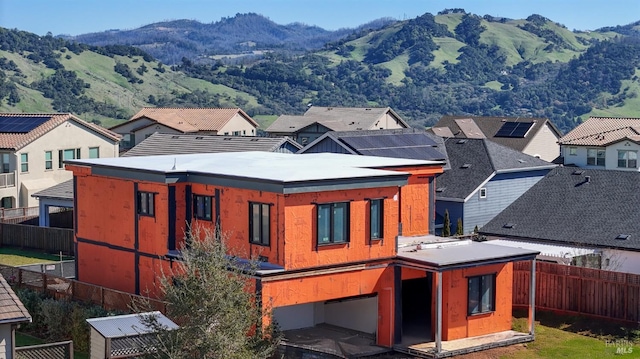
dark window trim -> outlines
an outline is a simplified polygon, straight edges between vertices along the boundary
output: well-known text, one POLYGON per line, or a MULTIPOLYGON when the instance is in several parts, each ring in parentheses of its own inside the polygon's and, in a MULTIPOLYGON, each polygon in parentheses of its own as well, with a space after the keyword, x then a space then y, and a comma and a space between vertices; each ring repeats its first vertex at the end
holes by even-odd
POLYGON ((368 234, 370 245, 374 241, 379 241, 384 239, 384 204, 385 198, 372 198, 368 199, 369 205, 369 223, 368 234), (373 216, 371 204, 374 201, 379 201, 380 205, 379 222, 380 227, 379 232, 380 233, 379 237, 372 237, 372 220, 373 216))
POLYGON ((141 216, 155 217, 155 196, 158 192, 138 191, 136 195, 137 207, 137 214, 141 216), (143 212, 142 209, 142 205, 143 197, 146 197, 147 206, 147 210, 143 212))
MULTIPOLYGON (((470 317, 479 316, 494 313, 496 310, 496 285, 497 273, 488 273, 480 275, 470 276, 467 277, 467 316, 470 317), (470 280, 474 278, 481 278, 488 276, 493 276, 491 292, 492 293, 491 304, 491 309, 484 311, 480 311, 476 313, 471 313, 470 307, 469 305, 471 301, 470 294, 470 280)), ((478 303, 481 303, 483 290, 482 281, 480 283, 479 293, 478 303)))
POLYGON ((316 223, 316 247, 324 246, 339 245, 349 245, 350 241, 350 205, 351 201, 342 201, 338 202, 316 203, 316 213, 315 217, 316 223), (333 236, 334 218, 333 212, 334 206, 339 204, 346 204, 345 223, 346 232, 345 235, 345 240, 340 242, 335 242, 333 236), (330 206, 329 228, 330 228, 329 238, 329 242, 325 243, 320 243, 319 236, 320 229, 318 220, 319 214, 319 210, 320 206, 330 206))
POLYGON ((192 194, 193 202, 193 218, 197 220, 213 221, 213 197, 215 196, 198 194, 192 194), (203 217, 198 214, 198 199, 200 198, 205 199, 205 206, 204 211, 205 213, 203 217), (206 201, 207 197, 208 198, 208 205, 206 201), (206 214, 208 208, 208 217, 206 214))
POLYGON ((261 246, 270 247, 271 225, 271 208, 273 205, 272 203, 254 202, 250 201, 248 209, 249 209, 249 243, 252 244, 261 246), (260 233, 259 232, 260 241, 254 241, 254 231, 253 227, 254 223, 253 210, 253 206, 258 206, 259 209, 258 214, 258 219, 259 223, 258 225, 260 233), (264 232, 263 211, 263 206, 267 206, 268 210, 267 217, 267 230, 266 237, 264 232))

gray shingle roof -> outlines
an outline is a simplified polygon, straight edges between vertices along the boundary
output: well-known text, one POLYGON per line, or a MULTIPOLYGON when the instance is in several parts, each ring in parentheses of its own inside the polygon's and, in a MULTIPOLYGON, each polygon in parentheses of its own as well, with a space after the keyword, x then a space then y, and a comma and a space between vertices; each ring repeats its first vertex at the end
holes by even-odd
POLYGON ((464 139, 450 138, 445 141, 446 148, 450 163, 451 169, 438 176, 436 182, 436 197, 440 199, 447 198, 464 200, 495 172, 526 171, 549 169, 554 167, 555 165, 545 161, 491 141, 487 139, 464 139))
MULTIPOLYGON (((460 127, 459 123, 467 123, 456 120, 465 119, 474 123, 481 131, 484 136, 495 142, 520 151, 524 150, 538 131, 548 122, 551 128, 559 138, 561 135, 560 131, 546 118, 520 118, 498 117, 483 117, 461 116, 443 116, 438 123, 434 125, 434 128, 448 127, 456 138, 464 138, 473 137, 465 135, 464 126, 460 127), (526 137, 520 138, 494 137, 503 125, 505 121, 526 122, 535 122, 526 137)), ((433 131, 436 133, 442 133, 441 129, 433 131)))
POLYGON ((327 139, 332 140, 348 150, 348 152, 361 155, 428 160, 437 161, 445 161, 445 169, 449 168, 448 161, 444 139, 425 130, 414 128, 404 129, 370 130, 360 131, 347 131, 339 132, 331 131, 326 133, 302 149, 297 153, 318 152, 313 149, 327 139))
POLYGON ((73 180, 69 180, 53 186, 37 192, 33 194, 32 193, 32 197, 39 198, 47 198, 72 200, 74 200, 73 185, 73 180))
POLYGON ((557 167, 480 230, 482 234, 517 238, 629 249, 640 250, 640 222, 637 215, 637 209, 640 202, 640 173, 633 172, 581 169, 570 167, 557 167), (616 239, 619 234, 630 234, 629 239, 624 240, 616 239), (504 228, 507 223, 513 224, 512 228, 504 228), (589 182, 585 182, 588 175, 589 182))
POLYGON ((303 116, 281 115, 265 131, 271 133, 294 133, 314 123, 318 123, 328 128, 333 131, 346 131, 375 129, 376 122, 380 120, 388 113, 393 117, 397 118, 403 127, 410 127, 405 121, 389 107, 383 108, 368 108, 324 107, 312 106, 307 110, 303 116))
POLYGON ((155 133, 143 141, 121 156, 124 157, 160 155, 230 152, 257 151, 274 152, 284 146, 292 147, 292 152, 299 150, 301 146, 287 137, 282 138, 256 137, 226 136, 183 134, 178 135, 170 134, 155 133))
POLYGON ((27 322, 31 322, 33 319, 23 304, 11 288, 5 278, 0 275, 0 324, 27 322))

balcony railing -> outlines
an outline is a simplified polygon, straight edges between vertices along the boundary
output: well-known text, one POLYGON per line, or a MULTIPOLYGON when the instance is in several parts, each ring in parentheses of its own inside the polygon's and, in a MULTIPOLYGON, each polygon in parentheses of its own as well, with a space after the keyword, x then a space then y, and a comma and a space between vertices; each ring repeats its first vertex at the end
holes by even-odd
POLYGON ((4 173, 0 173, 0 188, 4 188, 15 187, 15 183, 16 175, 15 170, 14 172, 4 173))

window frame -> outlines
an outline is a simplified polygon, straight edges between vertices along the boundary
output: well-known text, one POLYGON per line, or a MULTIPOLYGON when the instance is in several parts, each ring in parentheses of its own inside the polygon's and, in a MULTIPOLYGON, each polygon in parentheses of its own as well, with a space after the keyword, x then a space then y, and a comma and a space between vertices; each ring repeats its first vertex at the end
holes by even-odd
POLYGON ((481 187, 479 191, 479 198, 482 199, 486 199, 487 197, 487 192, 488 192, 486 187, 481 187))
POLYGON ((271 225, 270 221, 271 215, 271 204, 258 202, 249 202, 249 243, 252 244, 264 246, 270 246, 271 225), (260 232, 256 235, 256 229, 260 232), (253 210, 257 208, 257 212, 253 210), (264 214, 266 209, 266 215, 264 214))
POLYGON ((577 156, 577 147, 575 147, 571 146, 573 147, 569 147, 569 155, 572 156, 577 156))
POLYGON ((64 149, 58 150, 58 154, 59 164, 58 168, 63 170, 64 166, 64 161, 68 160, 81 159, 81 149, 79 148, 66 148, 68 149, 64 149), (65 158, 65 154, 69 151, 73 151, 73 156, 70 158, 65 158))
POLYGON ((10 173, 11 165, 11 155, 8 153, 1 153, 0 156, 0 162, 2 173, 10 173))
POLYGON ((618 151, 617 149, 617 166, 618 168, 622 168, 637 169, 638 167, 638 151, 634 150, 623 150, 619 149, 618 151), (635 159, 630 159, 628 158, 631 153, 635 154, 635 159), (635 162, 633 166, 629 164, 631 161, 635 162), (622 160, 623 162, 624 160, 624 165, 622 166, 620 165, 622 160), (623 158, 619 158, 621 154, 624 154, 623 158))
POLYGON ((53 151, 45 151, 45 158, 44 156, 45 162, 45 171, 52 170, 53 170, 53 151), (48 159, 46 158, 49 157, 48 159))
POLYGON ((137 211, 138 215, 142 216, 155 217, 155 197, 156 193, 152 192, 142 191, 138 191, 136 195, 137 211), (142 205, 145 204, 145 206, 142 205))
POLYGON ((482 315, 495 312, 496 308, 496 281, 497 273, 490 273, 481 275, 467 277, 467 316, 473 316, 482 315), (488 300, 489 303, 483 303, 483 298, 487 292, 490 297, 488 300), (474 286, 477 287, 477 291, 472 292, 474 286), (483 309, 483 305, 487 305, 487 307, 483 309), (477 295, 475 299, 473 295, 477 295), (473 303, 472 300, 476 300, 473 303))
POLYGON ((375 199, 369 199, 369 237, 370 241, 381 240, 384 238, 384 198, 377 198, 375 199), (378 209, 374 214, 374 208, 378 209), (374 223, 374 218, 378 219, 374 223), (374 203, 377 203, 377 206, 374 206, 374 203), (378 235, 374 235, 377 231, 378 235))
POLYGON ((100 147, 89 147, 88 153, 88 157, 89 159, 96 158, 100 158, 100 147), (94 158, 92 155, 92 150, 96 152, 96 156, 94 158))
POLYGON ((316 204, 316 242, 318 246, 342 244, 348 244, 350 241, 350 202, 346 201, 341 202, 323 203, 316 204), (324 212, 323 208, 329 210, 328 214, 329 214, 327 226, 324 230, 328 230, 328 236, 326 241, 321 241, 321 212, 324 212), (340 219, 340 216, 337 216, 335 211, 340 208, 341 206, 343 210, 341 225, 343 240, 337 241, 336 238, 337 231, 335 230, 341 228, 336 228, 336 218, 340 219))
POLYGON ((193 194, 193 218, 198 220, 213 221, 213 196, 197 194, 193 194), (202 203, 202 207, 200 209, 200 203, 202 203))
POLYGON ((20 153, 20 172, 23 173, 28 173, 29 171, 29 158, 28 153, 20 153))
POLYGON ((603 148, 587 148, 587 165, 591 166, 604 167, 606 166, 606 150, 603 148), (595 158, 594 156, 590 156, 590 151, 595 151, 595 158), (590 159, 593 159, 592 163, 590 163, 590 159), (602 164, 599 164, 600 160, 602 160, 602 164), (602 152, 602 156, 598 156, 601 154, 602 152))

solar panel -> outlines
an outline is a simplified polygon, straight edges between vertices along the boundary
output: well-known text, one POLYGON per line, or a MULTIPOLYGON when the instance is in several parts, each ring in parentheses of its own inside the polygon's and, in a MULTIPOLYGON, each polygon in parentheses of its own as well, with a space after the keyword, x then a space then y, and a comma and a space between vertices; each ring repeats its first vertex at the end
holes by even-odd
POLYGON ((39 126, 50 119, 52 117, 32 116, 27 117, 25 116, 0 116, 0 133, 27 133, 39 126))
POLYGON ((534 122, 521 122, 509 121, 505 122, 495 135, 495 137, 521 138, 524 138, 527 133, 530 129, 533 126, 534 122))

